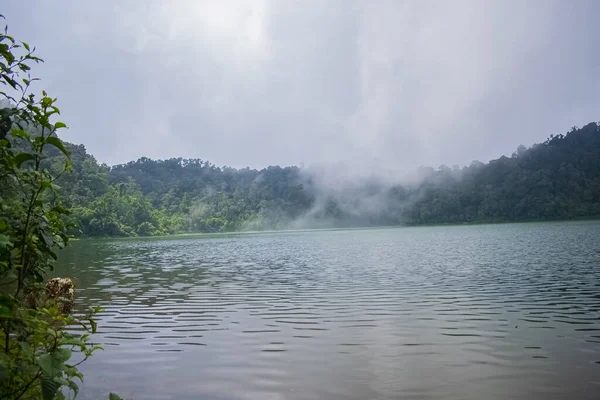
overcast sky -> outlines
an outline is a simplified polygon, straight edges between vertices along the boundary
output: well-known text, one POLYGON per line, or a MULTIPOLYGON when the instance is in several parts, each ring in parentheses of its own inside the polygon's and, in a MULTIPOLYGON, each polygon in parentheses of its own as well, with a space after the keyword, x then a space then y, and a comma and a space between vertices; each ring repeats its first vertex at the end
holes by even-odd
POLYGON ((475 159, 486 161, 511 152, 520 144, 528 145, 600 118, 600 0, 438 1, 329 0, 313 1, 258 0, 216 1, 31 1, 10 1, 2 7, 12 36, 36 45, 45 64, 34 70, 43 80, 39 87, 58 97, 63 119, 70 127, 63 139, 84 145, 99 161, 114 165, 144 156, 155 158, 183 157, 207 159, 218 165, 262 167, 273 164, 347 163, 369 169, 375 164, 388 168, 466 164, 475 159))

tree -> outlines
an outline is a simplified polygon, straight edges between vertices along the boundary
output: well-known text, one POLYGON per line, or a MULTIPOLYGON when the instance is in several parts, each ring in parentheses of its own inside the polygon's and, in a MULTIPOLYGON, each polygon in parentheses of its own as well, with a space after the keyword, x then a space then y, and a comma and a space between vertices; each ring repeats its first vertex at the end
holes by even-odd
POLYGON ((63 388, 77 393, 78 389, 75 379, 82 378, 75 365, 69 363, 73 351, 81 352, 85 360, 97 347, 87 344, 87 335, 75 336, 66 329, 77 323, 92 333, 95 329, 95 322, 90 318, 87 324, 75 319, 69 312, 73 286, 69 279, 51 281, 47 286, 42 285, 45 276, 52 268, 57 257, 56 250, 65 246, 68 241, 66 216, 68 212, 57 196, 56 176, 51 173, 47 160, 48 149, 53 148, 62 154, 61 175, 70 169, 69 153, 62 142, 56 135, 57 130, 67 127, 64 123, 51 121, 60 112, 55 104, 56 100, 43 91, 39 98, 30 92, 31 85, 36 79, 30 77, 31 64, 41 62, 27 43, 14 41, 5 28, 0 37, 0 83, 5 91, 0 92, 0 173, 0 316, 0 398, 17 399, 48 399, 63 398, 63 388))

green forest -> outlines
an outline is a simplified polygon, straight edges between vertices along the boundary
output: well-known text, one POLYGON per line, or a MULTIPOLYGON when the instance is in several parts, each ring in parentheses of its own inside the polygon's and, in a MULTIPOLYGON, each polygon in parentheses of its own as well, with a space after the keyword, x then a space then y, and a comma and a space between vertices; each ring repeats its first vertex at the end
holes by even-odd
MULTIPOLYGON (((219 167, 205 160, 176 158, 165 160, 140 159, 121 165, 109 166, 100 163, 81 145, 64 142, 58 137, 68 126, 61 121, 57 100, 42 89, 40 94, 32 86, 38 79, 31 72, 32 67, 42 62, 35 52, 35 47, 13 38, 5 25, 0 37, 0 399, 36 399, 51 400, 75 398, 84 377, 77 367, 102 347, 90 339, 97 331, 98 306, 86 312, 75 310, 75 282, 70 278, 51 277, 60 252, 73 237, 149 236, 191 232, 227 232, 283 229, 536 221, 600 217, 600 126, 594 122, 529 147, 520 146, 510 157, 503 156, 488 163, 475 162, 465 167, 418 168, 416 180, 403 184, 400 176, 395 180, 376 178, 358 180, 350 184, 324 184, 318 172, 305 168, 272 166, 262 169, 219 167)), ((120 400, 118 395, 109 393, 109 399, 120 400)))
MULTIPOLYGON (((600 126, 593 122, 581 128, 574 127, 566 134, 552 135, 544 142, 527 148, 521 145, 510 157, 503 156, 488 163, 475 162, 462 168, 442 166, 437 169, 420 167, 418 183, 403 185, 368 180, 348 190, 334 190, 317 183, 319 177, 302 168, 273 166, 261 169, 218 167, 205 160, 174 158, 166 160, 139 159, 126 164, 111 166, 99 164, 83 145, 65 144, 71 156, 71 171, 60 176, 57 183, 66 208, 71 211, 72 234, 79 236, 141 236, 193 232, 223 232, 278 229, 493 222, 536 221, 600 217, 600 126)), ((46 161, 60 169, 64 162, 62 153, 55 149, 46 161)))

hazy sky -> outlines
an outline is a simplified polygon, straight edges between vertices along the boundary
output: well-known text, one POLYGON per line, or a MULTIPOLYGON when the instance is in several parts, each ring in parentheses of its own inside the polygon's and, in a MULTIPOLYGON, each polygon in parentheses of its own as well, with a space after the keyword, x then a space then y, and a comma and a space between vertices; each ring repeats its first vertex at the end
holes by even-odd
POLYGON ((600 1, 531 0, 433 1, 334 0, 306 1, 265 0, 213 1, 18 1, 5 3, 2 10, 14 37, 36 45, 45 65, 35 69, 43 80, 41 86, 58 98, 63 120, 71 127, 64 139, 85 145, 101 162, 115 164, 146 156, 153 158, 185 157, 206 159, 218 165, 262 167, 271 164, 348 163, 362 169, 378 164, 387 168, 465 164, 474 159, 486 160, 510 153, 519 145, 543 141, 549 134, 564 133, 572 126, 600 120, 600 1))

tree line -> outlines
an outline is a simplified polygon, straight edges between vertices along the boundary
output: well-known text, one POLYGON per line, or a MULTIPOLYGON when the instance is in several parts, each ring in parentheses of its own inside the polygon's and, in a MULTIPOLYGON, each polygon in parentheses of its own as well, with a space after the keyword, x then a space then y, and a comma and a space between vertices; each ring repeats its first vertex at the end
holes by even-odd
MULTIPOLYGON (((421 167, 419 171, 421 178, 416 184, 393 184, 377 181, 366 181, 351 190, 334 191, 317 183, 317 176, 301 168, 273 166, 261 169, 218 167, 205 160, 176 158, 165 160, 140 159, 111 167, 98 163, 83 145, 65 144, 71 155, 71 173, 64 174, 58 179, 59 190, 67 208, 71 211, 72 233, 82 236, 116 236, 157 235, 184 232, 223 232, 290 228, 333 227, 527 221, 537 221, 600 217, 600 127, 594 121, 581 128, 574 127, 569 133, 549 137, 545 142, 527 148, 521 145, 510 157, 503 156, 488 163, 474 162, 464 168, 441 166, 437 169, 421 167)), ((62 162, 60 152, 56 151, 49 161, 59 168, 62 162)))

